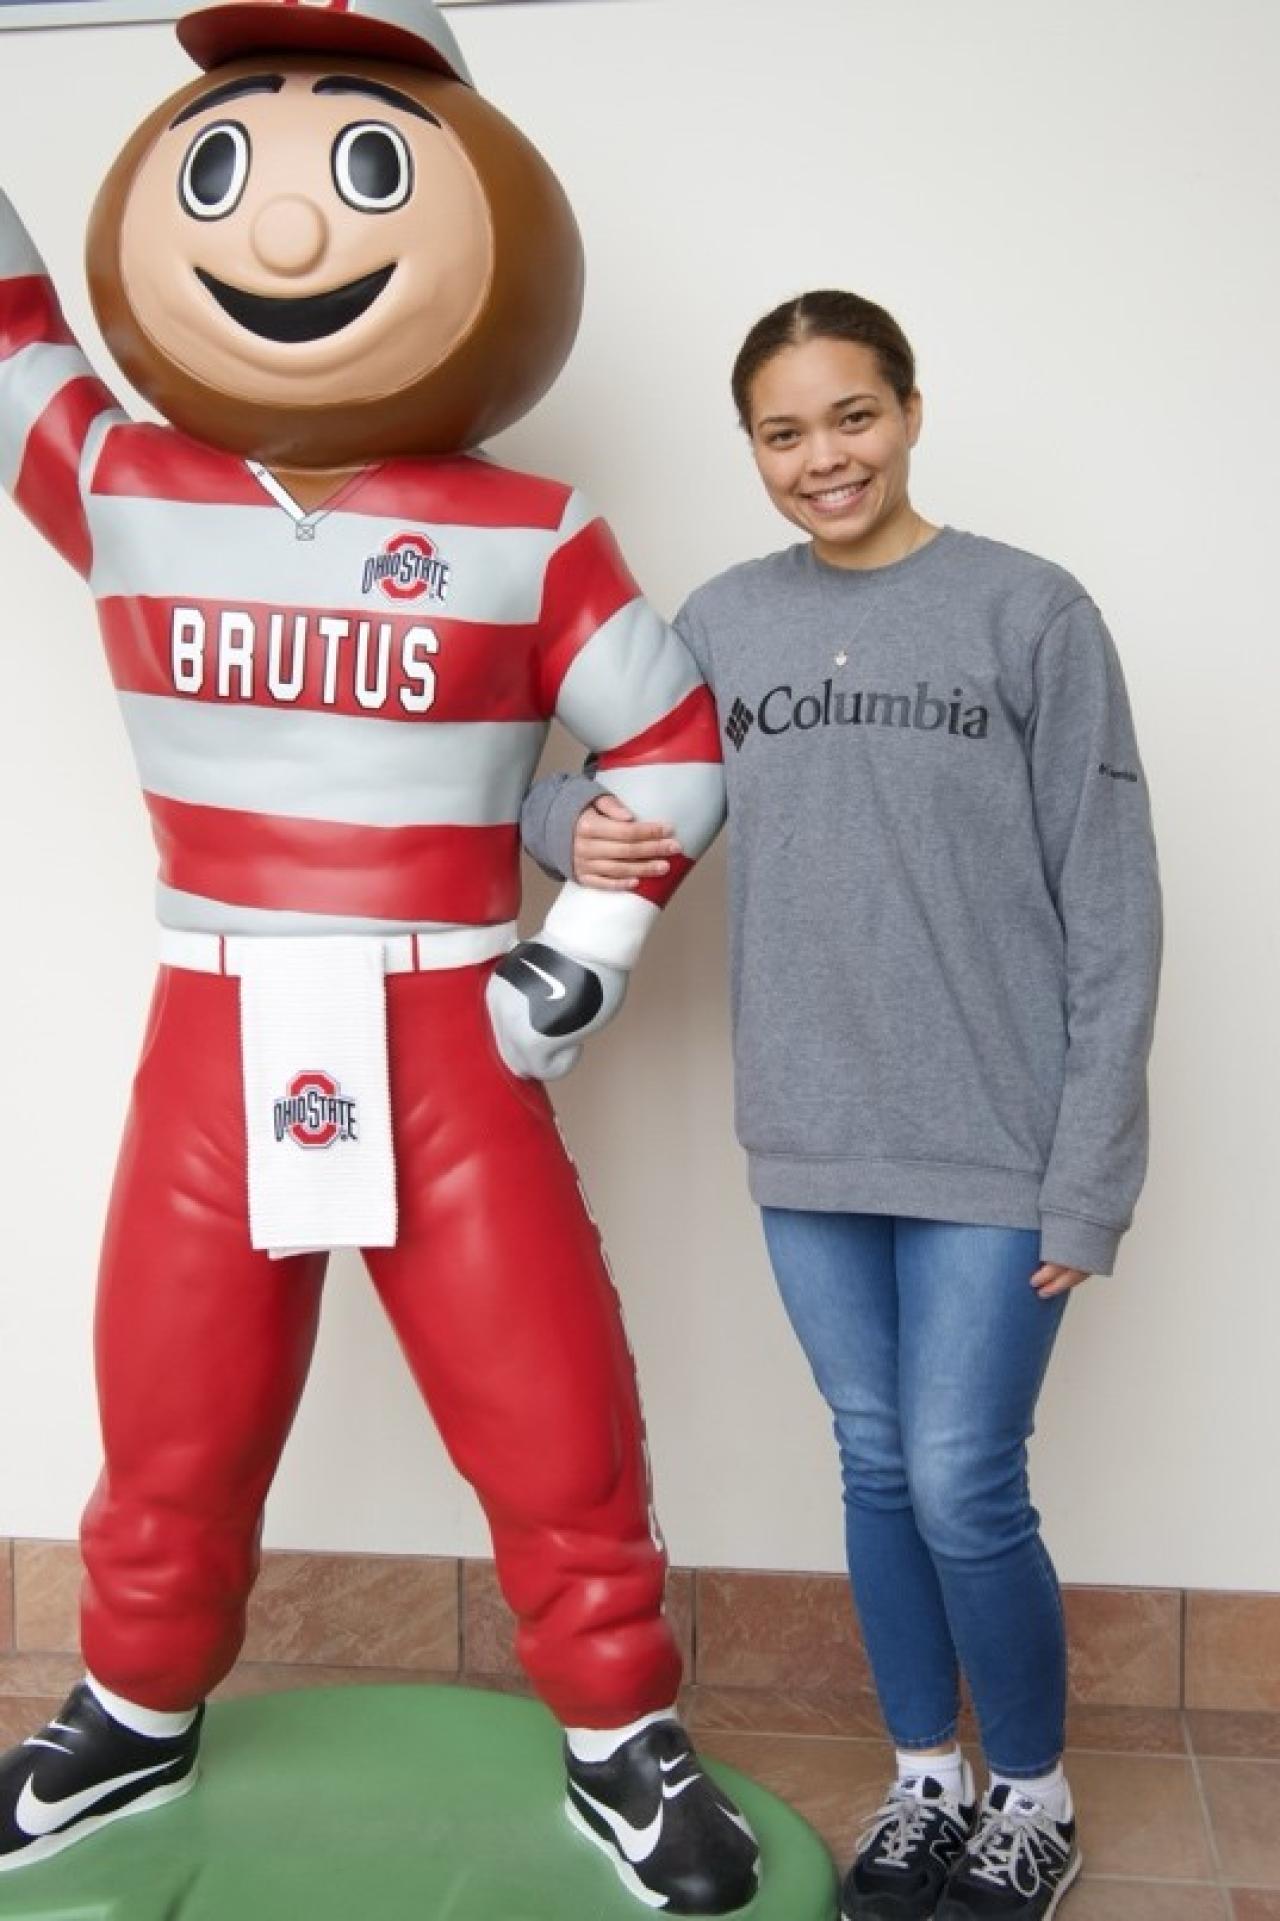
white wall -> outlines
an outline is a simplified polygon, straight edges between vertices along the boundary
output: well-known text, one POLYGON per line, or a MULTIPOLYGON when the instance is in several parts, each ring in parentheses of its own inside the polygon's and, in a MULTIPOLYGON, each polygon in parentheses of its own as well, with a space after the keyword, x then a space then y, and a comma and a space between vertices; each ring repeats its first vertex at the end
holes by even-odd
MULTIPOLYGON (((1050 554, 1084 577, 1108 613, 1126 662, 1157 807, 1169 912, 1168 962, 1156 1059, 1153 1173, 1118 1276, 1075 1297, 1044 1401, 1035 1468, 1051 1541, 1070 1580, 1280 1588, 1277 1264, 1269 1215, 1280 1135, 1275 1114, 1279 679, 1271 583, 1278 446, 1274 96, 1280 17, 1271 0, 896 0, 626 0, 549 3, 456 14, 480 80, 547 151, 579 208, 592 274, 582 344, 556 392, 502 447, 516 461, 579 480, 607 507, 648 590, 666 608, 714 569, 789 538, 760 497, 730 416, 725 371, 748 322, 805 284, 849 284, 891 305, 916 340, 929 407, 916 498, 933 515, 1050 554)), ((0 1534, 71 1535, 97 1460, 88 1347, 94 1249, 150 973, 150 843, 86 598, 25 524, 0 511, 5 697, 0 707, 0 805, 6 873, 0 1162, 6 1243, 0 1309, 0 1534)), ((563 1093, 562 1109, 614 1254, 644 1381, 662 1514, 681 1562, 831 1568, 841 1565, 836 1479, 821 1409, 776 1304, 730 1130, 719 856, 711 856, 659 933, 624 1018, 563 1093)), ((269 1515, 272 1542, 320 1547, 481 1553, 485 1537, 469 1493, 455 1482, 353 1264, 335 1271, 315 1376, 269 1515)), ((101 356, 82 292, 78 249, 94 184, 128 129, 188 71, 165 26, 0 35, 0 173, 46 250, 75 322, 101 356)))

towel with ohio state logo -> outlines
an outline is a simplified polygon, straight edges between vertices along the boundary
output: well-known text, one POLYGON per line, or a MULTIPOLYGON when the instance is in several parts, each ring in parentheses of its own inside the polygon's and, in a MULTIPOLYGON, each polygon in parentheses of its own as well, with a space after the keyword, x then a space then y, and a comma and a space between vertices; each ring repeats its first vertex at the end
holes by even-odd
POLYGON ((249 1229, 252 1245, 278 1256, 318 1248, 392 1246, 396 1241, 397 1209, 387 1061, 384 952, 379 939, 332 937, 259 938, 228 942, 228 970, 240 976, 241 1037, 248 1154, 249 1229))

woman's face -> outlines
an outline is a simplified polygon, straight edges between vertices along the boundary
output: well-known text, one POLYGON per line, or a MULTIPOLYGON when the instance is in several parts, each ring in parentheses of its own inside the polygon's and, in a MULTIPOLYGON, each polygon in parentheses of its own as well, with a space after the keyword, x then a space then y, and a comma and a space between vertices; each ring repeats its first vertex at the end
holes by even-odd
POLYGON ((826 338, 815 338, 777 352, 756 374, 749 394, 753 454, 768 496, 780 512, 812 537, 821 556, 846 564, 875 564, 892 557, 896 530, 911 514, 908 492, 910 453, 919 436, 923 407, 917 391, 903 404, 885 380, 875 352, 864 345, 826 338))

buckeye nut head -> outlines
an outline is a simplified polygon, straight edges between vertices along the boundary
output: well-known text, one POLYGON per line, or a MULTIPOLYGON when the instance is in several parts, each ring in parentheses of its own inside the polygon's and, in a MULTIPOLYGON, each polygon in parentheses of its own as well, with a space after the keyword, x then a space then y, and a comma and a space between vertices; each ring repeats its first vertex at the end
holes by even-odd
POLYGON ((527 413, 555 379, 572 345, 581 313, 583 265, 577 225, 555 175, 524 135, 467 85, 415 67, 370 59, 266 54, 216 67, 162 104, 129 139, 100 190, 90 220, 87 254, 90 294, 106 340, 126 375, 172 425, 214 446, 279 466, 330 468, 403 454, 447 453, 473 446, 527 413))

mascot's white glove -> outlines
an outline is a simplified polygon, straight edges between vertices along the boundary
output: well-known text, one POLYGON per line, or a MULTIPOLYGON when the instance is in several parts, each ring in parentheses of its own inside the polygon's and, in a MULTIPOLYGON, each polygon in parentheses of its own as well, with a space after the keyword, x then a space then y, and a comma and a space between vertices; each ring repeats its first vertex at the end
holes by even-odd
POLYGON ((486 991, 489 1012, 499 1052, 508 1068, 518 1077, 546 1081, 561 1078, 577 1063, 585 1038, 603 1028, 616 1014, 624 998, 629 976, 628 970, 595 960, 580 960, 540 937, 519 943, 505 955, 490 978, 486 991))

